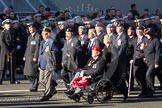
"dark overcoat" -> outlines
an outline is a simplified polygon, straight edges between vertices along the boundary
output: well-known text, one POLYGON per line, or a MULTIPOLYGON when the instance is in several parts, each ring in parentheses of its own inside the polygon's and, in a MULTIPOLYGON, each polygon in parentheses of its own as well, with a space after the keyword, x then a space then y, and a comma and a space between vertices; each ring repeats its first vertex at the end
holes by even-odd
POLYGON ((27 46, 24 57, 25 57, 25 62, 24 71, 24 75, 29 76, 37 76, 38 74, 38 64, 36 60, 36 62, 32 60, 34 59, 32 58, 36 58, 38 61, 39 49, 41 40, 41 36, 37 33, 35 33, 32 37, 31 34, 28 38, 27 46))

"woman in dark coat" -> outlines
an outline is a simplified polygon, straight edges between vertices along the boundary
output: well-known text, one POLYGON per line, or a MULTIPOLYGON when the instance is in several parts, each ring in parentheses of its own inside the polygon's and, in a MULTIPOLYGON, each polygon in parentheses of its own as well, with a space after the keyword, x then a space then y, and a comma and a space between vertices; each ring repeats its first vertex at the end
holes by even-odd
POLYGON ((153 96, 154 90, 154 80, 156 68, 157 69, 159 68, 160 56, 160 43, 159 39, 154 37, 154 33, 152 28, 146 28, 144 32, 144 33, 147 38, 144 44, 144 53, 145 57, 144 59, 146 63, 148 68, 147 67, 146 77, 147 91, 146 96, 148 97, 153 96))
MULTIPOLYGON (((104 35, 104 42, 105 46, 103 51, 103 55, 107 62, 107 67, 105 75, 105 77, 111 81, 117 90, 119 90, 124 96, 124 102, 127 98, 127 89, 126 84, 124 80, 125 80, 125 77, 123 73, 119 71, 119 67, 120 65, 118 52, 117 48, 113 45, 112 44, 112 40, 111 36, 106 35, 105 37, 104 35)), ((109 98, 110 97, 106 97, 101 101, 107 101, 109 98)))

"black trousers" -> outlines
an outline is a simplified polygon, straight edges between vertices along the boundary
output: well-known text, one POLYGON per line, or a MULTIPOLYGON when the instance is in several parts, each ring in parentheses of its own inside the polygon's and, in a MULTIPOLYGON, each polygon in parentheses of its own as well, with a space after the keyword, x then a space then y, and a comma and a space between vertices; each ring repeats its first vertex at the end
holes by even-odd
POLYGON ((31 83, 32 85, 30 89, 38 89, 38 84, 39 86, 38 80, 39 82, 39 77, 37 76, 26 76, 31 83))
POLYGON ((16 81, 15 76, 15 65, 16 67, 15 53, 13 53, 12 57, 7 57, 5 53, 1 51, 0 54, 1 55, 0 58, 0 82, 1 84, 4 77, 6 70, 8 70, 9 71, 10 81, 11 84, 15 83, 15 79, 16 81))
POLYGON ((152 65, 147 65, 148 69, 147 67, 146 78, 146 82, 148 90, 148 92, 150 92, 154 91, 154 85, 155 71, 155 64, 150 64, 152 65))
POLYGON ((70 84, 70 83, 74 77, 75 76, 75 72, 73 72, 66 70, 62 69, 61 72, 61 76, 65 84, 65 85, 70 84))
POLYGON ((146 79, 146 65, 143 61, 143 59, 141 62, 141 59, 138 63, 133 65, 133 73, 134 77, 139 85, 141 89, 141 93, 146 93, 147 92, 146 79))

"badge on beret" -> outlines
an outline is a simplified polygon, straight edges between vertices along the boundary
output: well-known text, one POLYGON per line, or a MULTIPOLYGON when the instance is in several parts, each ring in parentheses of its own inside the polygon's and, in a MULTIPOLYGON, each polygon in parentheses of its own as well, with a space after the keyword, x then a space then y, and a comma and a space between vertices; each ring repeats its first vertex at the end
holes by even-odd
POLYGON ((36 41, 31 41, 31 45, 36 45, 36 41))

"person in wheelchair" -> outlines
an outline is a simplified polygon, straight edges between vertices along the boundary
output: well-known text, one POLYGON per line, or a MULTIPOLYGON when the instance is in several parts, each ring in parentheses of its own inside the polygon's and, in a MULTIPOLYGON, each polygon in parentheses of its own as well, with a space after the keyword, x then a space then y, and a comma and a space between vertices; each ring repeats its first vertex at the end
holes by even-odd
POLYGON ((66 92, 64 92, 70 96, 68 97, 72 99, 76 97, 75 96, 79 94, 80 96, 82 93, 82 88, 91 84, 91 82, 95 83, 96 82, 101 78, 102 78, 105 66, 106 61, 105 60, 102 56, 102 49, 98 41, 96 41, 96 46, 95 44, 92 48, 92 54, 90 59, 85 67, 79 72, 77 72, 73 80, 72 79, 70 90, 66 92))

